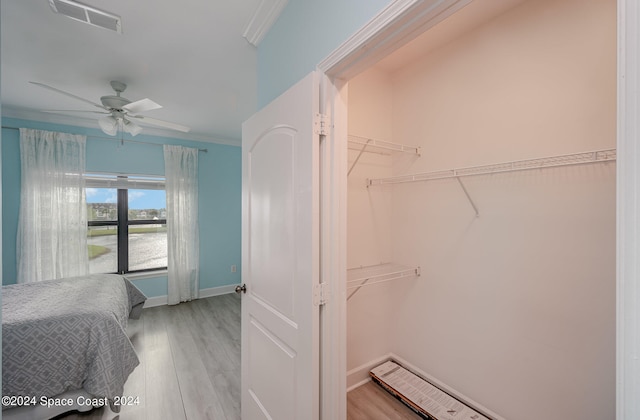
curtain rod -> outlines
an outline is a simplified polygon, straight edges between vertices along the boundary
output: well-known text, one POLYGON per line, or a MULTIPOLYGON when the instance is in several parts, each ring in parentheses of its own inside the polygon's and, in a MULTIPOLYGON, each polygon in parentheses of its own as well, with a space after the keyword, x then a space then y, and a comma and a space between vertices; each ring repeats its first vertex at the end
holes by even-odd
MULTIPOLYGON (((119 139, 115 137, 98 136, 92 135, 86 135, 89 137, 100 140, 108 140, 113 141, 113 140, 125 142, 144 144, 159 146, 162 146, 163 144, 156 143, 137 140, 127 139, 119 139)), ((21 128, 17 127, 7 126, 2 125, 2 128, 5 129, 19 130, 21 128)), ((208 149, 200 149, 199 147, 198 151, 208 153, 208 149)))

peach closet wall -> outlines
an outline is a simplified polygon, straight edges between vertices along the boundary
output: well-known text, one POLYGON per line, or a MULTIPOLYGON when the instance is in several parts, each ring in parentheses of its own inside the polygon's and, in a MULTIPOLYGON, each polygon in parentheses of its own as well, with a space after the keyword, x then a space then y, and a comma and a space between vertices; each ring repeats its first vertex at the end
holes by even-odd
POLYGON ((396 354, 509 420, 615 418, 615 163, 598 164, 464 178, 464 182, 480 213, 477 217, 455 179, 365 189, 365 178, 447 169, 615 147, 616 103, 616 5, 614 0, 528 0, 391 74, 372 69, 349 82, 349 132, 422 147, 422 158, 364 155, 349 178, 349 267, 391 260, 423 268, 421 277, 361 289, 348 303, 348 369, 353 369, 388 353, 396 354))

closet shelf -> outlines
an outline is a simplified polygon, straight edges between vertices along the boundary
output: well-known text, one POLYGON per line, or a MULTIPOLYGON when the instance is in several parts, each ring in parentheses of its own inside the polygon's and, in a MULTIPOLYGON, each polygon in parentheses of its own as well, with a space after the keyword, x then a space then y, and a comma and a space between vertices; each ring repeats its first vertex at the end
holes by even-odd
POLYGON ((354 135, 348 135, 349 148, 363 152, 390 154, 394 152, 413 154, 420 156, 421 152, 419 147, 411 146, 375 139, 354 135))
POLYGON ((420 267, 411 267, 393 263, 383 263, 383 264, 353 268, 347 270, 347 289, 359 288, 362 287, 403 278, 420 276, 420 267))
POLYGON ((592 151, 533 159, 515 161, 486 165, 439 171, 420 173, 386 178, 368 179, 367 186, 391 184, 452 178, 499 173, 545 168, 575 165, 587 164, 610 161, 616 161, 616 149, 606 149, 604 150, 592 151))

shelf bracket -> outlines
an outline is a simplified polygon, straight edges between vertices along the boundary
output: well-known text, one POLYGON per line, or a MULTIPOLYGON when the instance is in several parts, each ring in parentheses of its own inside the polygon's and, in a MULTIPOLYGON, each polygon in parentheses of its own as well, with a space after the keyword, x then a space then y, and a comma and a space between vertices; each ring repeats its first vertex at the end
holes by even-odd
POLYGON ((367 279, 363 281, 363 283, 353 290, 347 297, 347 301, 355 294, 364 286, 365 286, 369 279, 367 279))
POLYGON ((477 207, 471 197, 462 181, 459 176, 455 176, 458 182, 466 196, 470 203, 475 213, 476 217, 479 217, 479 212, 477 207))
POLYGON ((373 285, 394 280, 410 277, 419 277, 421 274, 420 267, 409 267, 396 264, 382 264, 372 266, 349 269, 346 272, 351 272, 356 274, 357 278, 349 280, 347 280, 347 289, 355 288, 347 297, 347 301, 360 290, 363 286, 373 285), (350 285, 356 282, 360 284, 350 285), (374 269, 375 271, 370 271, 370 269, 374 269))
POLYGON ((362 148, 359 152, 356 158, 350 168, 349 168, 347 176, 349 176, 352 171, 355 167, 367 147, 372 140, 373 139, 367 139, 366 143, 364 144, 362 148))

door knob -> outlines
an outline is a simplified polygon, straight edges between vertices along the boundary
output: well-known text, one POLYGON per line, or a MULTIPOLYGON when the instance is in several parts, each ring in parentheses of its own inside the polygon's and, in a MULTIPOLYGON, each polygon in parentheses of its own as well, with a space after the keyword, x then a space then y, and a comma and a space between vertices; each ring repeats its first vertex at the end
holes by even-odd
POLYGON ((241 285, 236 286, 235 291, 235 292, 239 294, 240 293, 246 293, 246 286, 244 283, 243 285, 239 286, 241 285))

